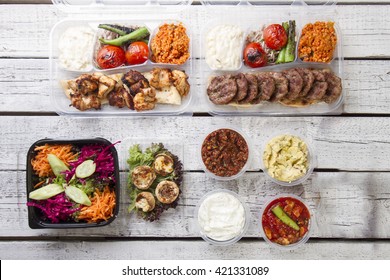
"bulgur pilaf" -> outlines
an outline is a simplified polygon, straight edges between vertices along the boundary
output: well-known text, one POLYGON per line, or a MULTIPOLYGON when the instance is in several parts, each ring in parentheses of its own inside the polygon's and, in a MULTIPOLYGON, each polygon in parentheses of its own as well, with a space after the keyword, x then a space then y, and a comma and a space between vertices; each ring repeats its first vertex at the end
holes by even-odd
POLYGON ((184 64, 190 56, 189 51, 189 38, 186 33, 186 28, 181 24, 177 25, 173 24, 165 24, 160 26, 159 30, 152 40, 151 44, 152 54, 153 52, 152 59, 153 61, 159 63, 184 64))
POLYGON ((303 61, 316 62, 329 62, 332 60, 334 51, 336 46, 337 40, 336 32, 334 28, 334 22, 315 22, 314 24, 310 23, 305 25, 302 31, 301 38, 299 44, 298 51, 298 55, 303 61))

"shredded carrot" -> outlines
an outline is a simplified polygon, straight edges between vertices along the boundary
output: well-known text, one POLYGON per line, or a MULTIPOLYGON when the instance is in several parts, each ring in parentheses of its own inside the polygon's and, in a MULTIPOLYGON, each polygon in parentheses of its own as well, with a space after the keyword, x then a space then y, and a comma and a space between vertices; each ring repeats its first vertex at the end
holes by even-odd
POLYGON ((39 177, 45 177, 53 175, 50 165, 47 159, 47 154, 54 154, 68 166, 70 161, 75 160, 77 156, 77 153, 72 152, 72 145, 52 145, 46 144, 42 146, 38 146, 33 150, 38 152, 36 156, 31 160, 31 162, 33 169, 39 177))
POLYGON ((110 188, 106 185, 102 193, 98 190, 95 191, 94 196, 91 200, 91 206, 86 206, 81 209, 78 216, 78 219, 87 221, 89 223, 98 222, 103 220, 107 221, 111 217, 113 216, 113 212, 116 204, 116 197, 115 192, 110 190, 110 188))
POLYGON ((46 181, 42 181, 38 182, 35 186, 34 184, 34 188, 33 186, 34 189, 44 184, 45 182, 46 181))

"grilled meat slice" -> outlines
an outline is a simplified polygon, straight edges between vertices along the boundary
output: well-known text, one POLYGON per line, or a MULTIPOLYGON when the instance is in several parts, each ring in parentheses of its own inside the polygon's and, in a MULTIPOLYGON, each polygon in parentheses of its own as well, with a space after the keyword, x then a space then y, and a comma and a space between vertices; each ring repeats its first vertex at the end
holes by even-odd
POLYGON ((312 87, 305 98, 306 100, 313 101, 319 101, 322 99, 326 92, 328 87, 328 83, 326 82, 319 81, 315 81, 312 87))
POLYGON ((326 82, 325 76, 323 72, 320 70, 315 69, 311 69, 312 74, 314 75, 315 81, 324 82, 326 82))
POLYGON ((284 98, 288 92, 288 81, 286 77, 281 73, 277 72, 271 72, 273 77, 275 81, 275 89, 273 94, 271 98, 270 97, 270 101, 275 102, 276 102, 284 98))
POLYGON ((247 104, 254 100, 257 97, 258 93, 258 87, 257 80, 256 76, 252 74, 246 73, 245 76, 246 80, 247 78, 248 85, 248 89, 247 96, 238 103, 242 104, 247 104))
POLYGON ((238 90, 236 95, 234 99, 236 100, 234 101, 240 101, 244 99, 247 95, 248 91, 248 82, 244 74, 240 73, 236 75, 235 74, 235 78, 237 85, 238 90))
POLYGON ((324 73, 326 81, 328 84, 327 91, 326 89, 326 94, 322 97, 322 101, 323 101, 329 104, 333 103, 338 100, 342 92, 342 84, 341 79, 329 70, 327 69, 326 69, 322 71, 324 73))
POLYGON ((262 101, 265 101, 270 99, 275 89, 275 81, 269 72, 261 72, 256 74, 257 79, 258 83, 258 94, 256 98, 252 101, 252 104, 258 104, 262 101))
POLYGON ((285 98, 292 100, 298 98, 303 86, 303 80, 300 74, 294 69, 289 69, 282 72, 282 73, 288 80, 289 86, 289 90, 285 98))
POLYGON ((299 92, 299 97, 305 97, 311 88, 313 84, 315 79, 313 74, 311 70, 310 69, 302 68, 296 68, 295 70, 299 73, 302 78, 303 82, 302 89, 300 93, 299 92))
POLYGON ((210 101, 217 105, 222 105, 227 104, 233 100, 237 93, 237 85, 236 81, 233 76, 229 75, 225 75, 221 76, 213 77, 207 89, 207 93, 209 97, 210 101))

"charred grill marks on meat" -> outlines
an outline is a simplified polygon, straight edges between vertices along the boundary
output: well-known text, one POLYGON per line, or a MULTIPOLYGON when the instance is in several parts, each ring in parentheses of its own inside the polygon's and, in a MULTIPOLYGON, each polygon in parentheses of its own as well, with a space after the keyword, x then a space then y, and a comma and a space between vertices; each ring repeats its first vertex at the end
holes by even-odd
POLYGON ((341 79, 328 69, 291 68, 280 72, 271 72, 241 73, 234 75, 224 75, 213 77, 207 89, 207 93, 211 102, 217 105, 236 104, 258 104, 264 101, 274 102, 278 102, 288 106, 305 106, 320 102, 325 102, 329 104, 336 102, 340 97, 342 93, 342 84, 341 79))

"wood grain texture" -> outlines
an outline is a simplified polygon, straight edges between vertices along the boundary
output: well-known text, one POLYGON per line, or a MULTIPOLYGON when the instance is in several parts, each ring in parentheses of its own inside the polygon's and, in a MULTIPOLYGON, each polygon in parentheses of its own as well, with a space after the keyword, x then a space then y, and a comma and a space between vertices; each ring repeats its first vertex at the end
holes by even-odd
POLYGON ((388 230, 390 203, 390 192, 388 188, 390 173, 330 173, 326 172, 314 173, 308 181, 296 187, 281 187, 272 182, 262 173, 248 173, 236 180, 228 182, 220 182, 210 179, 203 173, 186 173, 184 178, 183 193, 177 209, 166 212, 158 222, 148 223, 127 212, 127 208, 130 202, 127 189, 127 173, 121 173, 121 195, 120 212, 116 220, 109 226, 91 229, 51 230, 29 230, 27 218, 25 172, 3 171, 0 173, 3 183, 0 198, 0 219, 2 226, 0 230, 0 236, 5 238, 16 236, 28 237, 39 236, 81 237, 89 236, 112 237, 199 237, 196 221, 196 206, 203 195, 208 192, 219 188, 231 190, 238 193, 249 207, 250 211, 250 226, 245 236, 260 238, 261 218, 261 212, 266 202, 278 195, 285 194, 294 194, 303 198, 309 206, 314 216, 312 237, 325 238, 390 238, 390 234, 388 230))
MULTIPOLYGON (((260 154, 264 143, 272 136, 286 132, 293 133, 306 137, 313 147, 317 158, 317 167, 323 169, 336 169, 348 171, 390 171, 390 163, 388 159, 388 148, 390 144, 390 118, 382 117, 296 117, 292 118, 286 117, 253 118, 249 117, 235 118, 184 117, 180 118, 170 117, 142 118, 107 118, 80 118, 24 116, 2 116, 0 124, 1 135, 0 146, 6 148, 0 150, 0 170, 16 170, 25 168, 25 156, 29 147, 37 140, 48 137, 54 138, 73 139, 103 137, 112 141, 123 140, 127 138, 141 139, 148 138, 150 142, 155 141, 164 141, 164 139, 178 139, 184 143, 185 170, 198 170, 202 169, 197 151, 202 140, 210 129, 231 126, 241 128, 250 138, 253 144, 254 155, 250 170, 260 170, 260 154)), ((126 157, 128 147, 118 145, 121 157, 126 157)))
POLYGON ((95 242, 81 241, 66 241, 54 242, 24 241, 22 242, 0 242, 0 259, 7 259, 47 260, 78 259, 102 260, 109 259, 115 260, 148 259, 200 259, 204 260, 211 259, 284 259, 291 260, 312 259, 316 260, 321 259, 332 260, 337 259, 341 260, 346 259, 366 260, 375 259, 390 259, 390 242, 382 241, 371 242, 367 241, 356 242, 340 241, 310 241, 302 247, 296 250, 276 250, 263 241, 241 241, 233 245, 225 247, 217 247, 209 245, 202 241, 106 241, 95 242))
MULTIPOLYGON (((50 97, 49 63, 47 59, 0 59, 0 112, 4 113, 17 112, 54 112, 54 108, 51 102, 50 97)), ((343 83, 345 90, 344 113, 355 114, 388 114, 390 111, 390 105, 388 93, 390 89, 390 61, 373 60, 369 61, 352 60, 344 62, 344 79, 343 83)), ((202 83, 199 63, 194 63, 194 77, 195 84, 193 84, 191 94, 195 95, 195 98, 200 99, 205 92, 202 83)), ((207 105, 202 102, 196 102, 191 109, 194 113, 205 113, 209 110, 207 105)))
MULTIPOLYGON (((61 19, 65 18, 65 14, 52 5, 4 5, 0 11, 0 24, 6 27, 0 35, 0 40, 3 44, 0 48, 0 57, 48 57, 49 43, 49 33, 54 24, 61 19)), ((368 58, 373 57, 386 58, 390 58, 390 50, 387 46, 387 43, 390 39, 390 20, 388 16, 390 9, 390 5, 341 5, 337 7, 337 13, 333 16, 337 21, 342 31, 343 39, 343 49, 345 57, 351 57, 368 58), (370 42, 369 47, 367 47, 367 42, 370 42)), ((215 17, 215 13, 221 10, 220 6, 216 8, 193 6, 185 13, 181 13, 178 19, 184 20, 190 23, 196 41, 194 52, 195 58, 200 56, 198 45, 200 33, 205 22, 215 17)), ((256 7, 244 12, 246 17, 256 17, 260 8, 256 7)))

